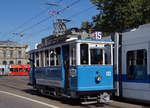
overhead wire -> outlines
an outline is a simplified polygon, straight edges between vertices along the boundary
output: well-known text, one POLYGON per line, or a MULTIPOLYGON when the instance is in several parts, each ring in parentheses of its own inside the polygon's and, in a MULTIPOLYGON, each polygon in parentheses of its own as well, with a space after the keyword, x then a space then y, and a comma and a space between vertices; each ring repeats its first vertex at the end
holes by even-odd
MULTIPOLYGON (((90 7, 89 7, 83 10, 79 11, 79 12, 72 15, 66 18, 67 19, 71 19, 69 18, 75 17, 81 15, 84 11, 84 13, 88 11, 90 11, 88 10, 95 7, 96 6, 92 6, 90 7)), ((50 27, 49 26, 44 29, 39 31, 38 31, 34 33, 31 34, 33 34, 37 33, 35 34, 43 32, 49 29, 50 27)))
POLYGON ((30 22, 43 14, 44 14, 45 10, 42 10, 41 12, 30 18, 26 21, 20 25, 18 26, 14 29, 9 32, 4 34, 3 37, 7 36, 8 34, 12 34, 13 32, 18 30, 25 26, 26 25, 30 22))
MULTIPOLYGON (((33 28, 42 23, 46 21, 54 16, 64 12, 65 10, 71 7, 81 1, 82 0, 77 0, 73 2, 62 9, 61 9, 58 11, 57 11, 55 15, 52 15, 47 17, 43 19, 39 22, 35 24, 34 24, 29 27, 25 29, 18 33, 20 33, 20 34, 25 32, 26 31, 27 31, 33 28)), ((37 33, 42 32, 47 30, 49 30, 47 29, 51 27, 48 27, 44 29, 37 32, 37 33)), ((33 33, 32 32, 32 34, 33 34, 33 33)))
POLYGON ((25 29, 24 29, 20 32, 18 33, 22 33, 26 31, 30 30, 40 24, 50 19, 50 18, 63 12, 67 9, 71 7, 80 1, 81 0, 77 0, 71 3, 71 4, 67 6, 62 9, 61 9, 58 11, 57 11, 55 15, 51 15, 49 18, 49 16, 43 19, 37 23, 32 25, 29 27, 25 29))

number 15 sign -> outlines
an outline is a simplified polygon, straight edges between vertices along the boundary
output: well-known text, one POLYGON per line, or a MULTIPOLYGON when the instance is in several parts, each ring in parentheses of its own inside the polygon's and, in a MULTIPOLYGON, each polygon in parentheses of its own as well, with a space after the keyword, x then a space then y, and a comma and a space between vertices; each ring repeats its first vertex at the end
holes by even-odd
POLYGON ((94 34, 94 39, 99 40, 103 39, 102 38, 102 32, 96 31, 94 34))

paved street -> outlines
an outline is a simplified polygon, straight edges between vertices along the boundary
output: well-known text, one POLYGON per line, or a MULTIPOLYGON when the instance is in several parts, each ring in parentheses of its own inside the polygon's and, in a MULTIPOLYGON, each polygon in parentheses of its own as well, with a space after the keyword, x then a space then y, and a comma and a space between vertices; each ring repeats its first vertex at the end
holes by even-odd
POLYGON ((40 94, 36 93, 32 88, 32 87, 27 85, 28 81, 28 77, 24 76, 0 76, 0 108, 99 108, 97 107, 104 108, 148 108, 141 105, 138 105, 126 103, 114 101, 104 105, 96 105, 98 104, 90 105, 84 105, 76 104, 66 103, 60 100, 55 99, 48 97, 40 96, 40 94))

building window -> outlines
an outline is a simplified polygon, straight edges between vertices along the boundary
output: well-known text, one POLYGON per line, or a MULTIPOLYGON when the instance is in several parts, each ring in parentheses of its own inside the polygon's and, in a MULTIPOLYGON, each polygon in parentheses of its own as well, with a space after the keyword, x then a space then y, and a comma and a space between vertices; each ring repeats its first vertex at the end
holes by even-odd
POLYGON ((140 50, 132 51, 127 52, 127 75, 129 80, 146 80, 147 78, 147 51, 143 49, 144 50, 140 50))
POLYGON ((7 61, 3 61, 3 65, 7 65, 7 61))
POLYGON ((6 58, 6 51, 3 51, 3 58, 6 58))
POLYGON ((21 61, 18 61, 18 65, 21 65, 21 61))
POLYGON ((13 58, 13 50, 10 50, 10 58, 13 58))
POLYGON ((22 58, 22 52, 20 51, 18 51, 18 57, 21 58, 22 58))
POLYGON ((10 64, 10 65, 15 63, 12 61, 11 60, 9 64, 10 64))

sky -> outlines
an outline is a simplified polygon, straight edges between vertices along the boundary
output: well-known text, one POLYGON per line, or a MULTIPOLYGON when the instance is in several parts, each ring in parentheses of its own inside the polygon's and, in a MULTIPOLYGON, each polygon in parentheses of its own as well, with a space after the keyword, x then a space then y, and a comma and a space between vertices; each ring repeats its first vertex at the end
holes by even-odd
POLYGON ((57 18, 65 18, 63 19, 69 18, 70 21, 71 19, 71 22, 67 23, 67 28, 77 27, 81 27, 81 23, 84 21, 92 21, 92 16, 94 16, 99 13, 99 11, 95 9, 97 8, 89 1, 91 0, 0 0, 0 41, 5 41, 10 40, 16 42, 20 44, 28 44, 31 50, 32 48, 33 50, 35 43, 40 43, 42 38, 46 37, 52 34, 53 30, 53 23, 56 19, 57 18), (67 9, 62 12, 58 15, 54 15, 52 18, 50 13, 54 11, 58 12, 58 11, 63 9, 64 8, 69 5, 69 6, 71 7, 67 9), (45 5, 45 3, 56 4, 60 5, 59 6, 59 7, 47 5, 45 5), (70 4, 71 4, 77 1, 79 1, 72 6, 70 6, 70 4))

